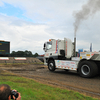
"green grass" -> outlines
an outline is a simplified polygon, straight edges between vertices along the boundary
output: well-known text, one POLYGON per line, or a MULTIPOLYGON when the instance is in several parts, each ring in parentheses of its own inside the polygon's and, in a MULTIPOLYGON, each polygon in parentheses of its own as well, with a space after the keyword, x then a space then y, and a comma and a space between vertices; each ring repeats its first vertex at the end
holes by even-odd
POLYGON ((17 90, 21 93, 22 99, 23 100, 99 100, 97 99, 93 99, 92 97, 88 97, 78 93, 79 92, 69 91, 64 89, 56 88, 46 85, 35 82, 34 80, 21 77, 15 75, 7 72, 0 72, 0 84, 8 84, 12 89, 16 89, 17 90))

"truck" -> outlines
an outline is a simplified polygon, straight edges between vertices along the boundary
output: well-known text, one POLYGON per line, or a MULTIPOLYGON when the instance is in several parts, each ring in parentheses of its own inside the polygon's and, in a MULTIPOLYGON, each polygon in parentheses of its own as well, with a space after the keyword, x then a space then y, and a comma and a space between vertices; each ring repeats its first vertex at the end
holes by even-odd
POLYGON ((10 43, 11 42, 7 41, 0 40, 0 56, 2 57, 6 57, 10 56, 10 43))
MULTIPOLYGON (((72 70, 77 72, 81 77, 88 78, 93 77, 99 74, 100 70, 100 52, 89 52, 91 51, 85 52, 80 52, 80 57, 76 57, 75 51, 76 52, 75 48, 76 42, 72 42, 71 39, 67 38, 62 39, 64 40, 57 39, 59 40, 54 39, 50 39, 50 40, 44 43, 43 50, 45 51, 44 58, 44 65, 47 65, 49 70, 52 72, 56 70, 57 69, 63 69, 67 71, 72 70)), ((76 40, 75 38, 74 40, 76 40)))

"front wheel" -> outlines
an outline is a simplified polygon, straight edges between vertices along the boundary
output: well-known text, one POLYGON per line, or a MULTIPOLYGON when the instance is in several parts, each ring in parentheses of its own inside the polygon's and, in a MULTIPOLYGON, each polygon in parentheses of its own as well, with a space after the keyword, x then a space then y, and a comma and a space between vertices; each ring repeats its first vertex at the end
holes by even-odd
POLYGON ((55 62, 52 60, 50 60, 48 64, 48 69, 51 71, 55 71, 55 62))
POLYGON ((98 68, 96 64, 94 62, 90 61, 82 61, 79 66, 79 72, 80 76, 87 78, 96 76, 98 72, 98 68))

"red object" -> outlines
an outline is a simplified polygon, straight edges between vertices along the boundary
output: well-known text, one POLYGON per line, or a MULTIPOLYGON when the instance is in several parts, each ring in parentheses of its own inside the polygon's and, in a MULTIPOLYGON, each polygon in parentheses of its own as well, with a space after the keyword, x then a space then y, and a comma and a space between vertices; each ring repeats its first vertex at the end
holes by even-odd
POLYGON ((41 55, 39 56, 44 57, 44 55, 41 55))

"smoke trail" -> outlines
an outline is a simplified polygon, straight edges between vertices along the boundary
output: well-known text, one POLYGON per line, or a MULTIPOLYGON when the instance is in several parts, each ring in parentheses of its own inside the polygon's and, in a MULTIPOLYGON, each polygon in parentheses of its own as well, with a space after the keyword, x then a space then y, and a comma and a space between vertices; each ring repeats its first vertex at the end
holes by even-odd
POLYGON ((74 13, 75 20, 74 24, 74 28, 75 36, 76 38, 76 33, 79 27, 79 26, 83 20, 86 20, 89 16, 93 15, 98 11, 100 10, 100 0, 90 0, 87 2, 88 3, 82 6, 82 10, 78 11, 80 12, 74 13))

